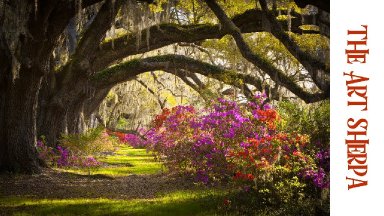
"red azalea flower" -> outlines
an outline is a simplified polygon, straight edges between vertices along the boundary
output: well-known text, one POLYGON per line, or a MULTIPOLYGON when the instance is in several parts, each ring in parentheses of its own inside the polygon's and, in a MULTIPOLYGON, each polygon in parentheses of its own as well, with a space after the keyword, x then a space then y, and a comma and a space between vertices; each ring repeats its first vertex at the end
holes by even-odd
POLYGON ((229 199, 225 199, 223 203, 225 206, 229 206, 231 203, 231 201, 229 199))
POLYGON ((251 174, 247 174, 247 179, 253 181, 255 177, 251 174))
POLYGON ((293 155, 301 157, 302 155, 300 151, 295 151, 294 150, 293 155))

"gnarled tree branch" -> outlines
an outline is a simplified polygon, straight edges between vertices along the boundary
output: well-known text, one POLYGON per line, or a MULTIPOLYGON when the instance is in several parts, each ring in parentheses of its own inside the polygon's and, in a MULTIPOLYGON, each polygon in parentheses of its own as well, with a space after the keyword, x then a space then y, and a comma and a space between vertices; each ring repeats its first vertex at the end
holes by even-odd
POLYGON ((206 87, 202 81, 197 77, 195 73, 191 73, 182 69, 178 69, 179 73, 178 71, 177 75, 183 82, 189 86, 194 90, 205 100, 207 100, 208 99, 206 89, 207 91, 206 87), (188 79, 189 78, 190 78, 194 81, 193 82, 188 79))
POLYGON ((272 35, 276 37, 285 47, 304 67, 308 71, 314 82, 321 90, 326 91, 329 89, 329 76, 326 74, 329 74, 329 67, 325 63, 305 52, 297 45, 283 29, 274 16, 268 9, 267 4, 265 0, 259 0, 261 6, 269 23, 271 24, 271 31, 272 35))
MULTIPOLYGON (((288 76, 282 71, 266 60, 261 56, 253 52, 245 41, 242 35, 240 30, 231 19, 228 18, 228 17, 219 5, 213 0, 204 0, 207 4, 215 14, 226 31, 228 31, 234 39, 243 57, 268 74, 275 83, 280 84, 286 88, 297 96, 302 99, 306 102, 313 102, 311 98, 312 98, 311 94, 307 92, 303 89, 297 84, 288 76)), ((320 97, 314 100, 318 100, 324 97, 329 97, 329 91, 325 91, 320 97)))
POLYGON ((75 57, 87 57, 94 54, 95 51, 98 47, 100 42, 104 37, 107 30, 111 28, 112 23, 113 23, 118 12, 123 3, 123 0, 117 0, 116 2, 111 0, 107 0, 102 6, 93 21, 84 33, 83 37, 80 40, 77 48, 75 53, 75 57))
POLYGON ((164 101, 161 100, 160 95, 153 90, 141 80, 136 78, 135 80, 139 83, 145 88, 146 88, 148 92, 149 92, 154 96, 155 96, 160 107, 162 110, 165 106, 165 102, 166 104, 167 99, 164 99, 164 101))
MULTIPOLYGON (((122 82, 128 81, 133 79, 138 75, 145 72, 157 70, 160 70, 177 75, 177 69, 181 68, 192 73, 196 73, 219 80, 226 84, 241 88, 242 88, 244 83, 246 83, 254 86, 261 91, 263 90, 263 83, 258 79, 253 76, 223 69, 219 67, 184 56, 180 55, 165 55, 161 56, 149 57, 148 58, 132 60, 120 64, 106 69, 94 75, 92 79, 94 86, 98 89, 110 88, 112 86, 122 82)), ((304 90, 293 81, 284 75, 280 79, 286 79, 281 82, 299 97, 308 103, 320 101, 328 97, 328 95, 321 93, 310 93, 304 90)), ((270 66, 266 66, 267 69, 270 66)))
MULTIPOLYGON (((148 47, 146 43, 141 44, 137 50, 136 41, 137 33, 133 33, 121 36, 113 40, 114 50, 112 47, 112 41, 103 42, 96 54, 97 58, 94 63, 94 69, 97 71, 103 69, 115 61, 128 56, 146 52, 160 48, 171 44, 184 42, 187 43, 192 43, 208 39, 219 39, 229 33, 227 29, 222 28, 218 25, 206 24, 180 25, 168 23, 150 27, 141 31, 142 42, 146 40, 148 31, 150 35, 148 47)), ((263 10, 252 9, 234 17, 232 20, 239 28, 242 33, 262 32, 266 31, 265 26, 262 25, 263 15, 263 10)), ((292 32, 300 34, 304 32, 299 28, 302 22, 293 22, 292 32)), ((283 26, 287 27, 286 22, 281 21, 283 26)), ((310 32, 313 33, 320 33, 318 32, 310 32)))

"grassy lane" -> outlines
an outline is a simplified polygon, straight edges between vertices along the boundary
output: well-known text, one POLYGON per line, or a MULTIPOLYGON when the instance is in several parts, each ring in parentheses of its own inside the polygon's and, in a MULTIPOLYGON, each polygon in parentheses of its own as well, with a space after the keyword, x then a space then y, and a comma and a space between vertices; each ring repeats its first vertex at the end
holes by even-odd
MULTIPOLYGON (((141 175, 142 174, 157 174, 163 172, 162 164, 158 162, 154 161, 153 156, 144 149, 135 149, 131 147, 125 146, 121 146, 118 150, 111 155, 106 156, 98 158, 99 162, 103 162, 103 166, 95 170, 91 170, 91 174, 96 175, 105 175, 113 177, 121 177, 133 174, 141 175)), ((57 169, 63 171, 84 175, 88 174, 88 169, 57 169)))
POLYGON ((174 215, 215 215, 217 204, 224 193, 209 190, 203 191, 179 191, 152 199, 117 200, 100 198, 101 199, 63 199, 59 200, 51 199, 10 198, 0 198, 0 208, 3 214, 26 215, 157 215, 161 216, 174 215))
POLYGON ((168 176, 162 169, 162 164, 155 161, 152 156, 143 149, 134 149, 130 147, 123 146, 111 155, 98 159, 105 164, 98 169, 92 171, 90 177, 87 170, 73 169, 55 169, 36 176, 0 176, 0 215, 160 215, 216 215, 218 205, 223 201, 226 191, 218 189, 209 189, 195 185, 189 180, 183 178, 168 176))

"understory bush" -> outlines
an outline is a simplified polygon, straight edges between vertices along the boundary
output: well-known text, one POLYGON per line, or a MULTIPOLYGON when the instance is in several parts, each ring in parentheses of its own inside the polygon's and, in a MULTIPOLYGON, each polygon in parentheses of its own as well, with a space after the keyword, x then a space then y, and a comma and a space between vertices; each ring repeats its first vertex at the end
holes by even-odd
POLYGON ((100 155, 104 152, 110 152, 114 150, 114 145, 116 144, 117 140, 109 136, 103 128, 96 128, 90 130, 84 134, 75 134, 63 135, 62 139, 61 139, 59 144, 55 148, 48 146, 43 136, 37 143, 37 150, 41 159, 45 161, 48 166, 63 167, 79 168, 83 168, 87 169, 89 174, 90 174, 92 170, 96 169, 102 165, 95 157, 100 155))
POLYGON ((116 141, 110 138, 104 128, 98 127, 81 134, 69 134, 63 135, 60 141, 60 146, 65 148, 77 155, 96 155, 105 152, 109 152, 114 150, 114 145, 116 141))
POLYGON ((330 159, 330 111, 329 100, 307 105, 289 101, 282 102, 278 104, 278 111, 282 119, 280 125, 285 130, 289 132, 296 132, 309 135, 311 145, 308 145, 304 150, 305 154, 314 159, 316 166, 311 169, 306 170, 303 176, 307 181, 308 184, 314 185, 308 193, 312 194, 317 197, 323 199, 329 199, 330 159))
POLYGON ((121 143, 125 143, 134 148, 146 148, 147 142, 144 137, 145 131, 145 129, 141 128, 134 134, 135 133, 127 133, 112 131, 107 130, 107 133, 111 136, 117 137, 121 143))
POLYGON ((266 102, 264 95, 256 95, 253 100, 246 103, 240 103, 224 99, 218 99, 205 108, 198 110, 191 106, 177 106, 171 109, 163 109, 162 113, 155 117, 152 127, 146 134, 149 149, 155 153, 156 158, 163 161, 169 170, 184 173, 190 173, 195 176, 197 181, 207 184, 213 184, 225 181, 232 181, 247 191, 251 191, 258 194, 258 199, 270 204, 279 204, 288 203, 293 201, 298 202, 313 195, 310 194, 325 190, 329 187, 328 170, 324 169, 322 163, 329 163, 329 150, 310 147, 316 144, 310 135, 309 131, 288 128, 295 123, 282 118, 276 109, 266 102))
POLYGON ((58 167, 63 168, 67 167, 78 168, 84 168, 88 170, 88 174, 91 174, 91 171, 96 169, 102 165, 101 161, 100 163, 93 155, 75 154, 79 151, 73 152, 67 148, 60 146, 58 146, 55 148, 47 146, 47 145, 44 139, 42 139, 37 142, 37 150, 39 154, 39 158, 45 161, 46 164, 51 167, 58 167))

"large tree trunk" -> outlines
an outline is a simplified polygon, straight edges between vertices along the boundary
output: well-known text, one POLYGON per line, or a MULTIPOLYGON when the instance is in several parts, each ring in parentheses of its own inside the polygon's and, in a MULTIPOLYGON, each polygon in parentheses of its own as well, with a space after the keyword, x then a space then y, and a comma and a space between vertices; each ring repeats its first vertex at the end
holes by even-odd
POLYGON ((5 171, 31 173, 38 172, 39 170, 39 162, 36 149, 36 121, 37 99, 42 77, 37 76, 34 72, 22 67, 20 70, 20 77, 14 80, 10 76, 5 85, 5 92, 2 93, 1 101, 1 131, 0 144, 1 148, 0 155, 0 171, 5 171))
MULTIPOLYGON (((16 1, 7 1, 2 4, 2 13, 0 13, 0 132, 0 171, 5 171, 31 173, 39 172, 39 168, 42 163, 39 159, 36 149, 36 121, 38 101, 38 96, 42 78, 49 68, 49 60, 56 38, 46 39, 47 35, 47 29, 46 20, 53 8, 51 4, 44 4, 45 7, 40 7, 39 13, 34 12, 35 6, 33 1, 14 0, 16 1)), ((56 24, 57 30, 63 26, 56 24)), ((57 34, 49 34, 50 38, 57 34)), ((52 1, 52 4, 57 3, 52 1)))
POLYGON ((25 27, 28 25, 32 3, 25 1, 18 1, 16 2, 10 2, 5 10, 5 15, 0 18, 0 132, 0 171, 5 171, 31 173, 39 171, 39 160, 35 146, 36 142, 36 120, 37 98, 41 83, 41 78, 44 74, 39 66, 36 62, 45 62, 42 53, 36 54, 37 49, 30 49, 39 42, 26 33, 25 27), (28 49, 30 52, 24 52, 28 49))
POLYGON ((93 128, 97 127, 101 123, 97 117, 97 110, 104 99, 108 94, 110 90, 110 88, 106 88, 104 89, 99 89, 95 91, 95 93, 91 99, 83 103, 83 109, 82 109, 84 124, 87 129, 93 128))
POLYGON ((60 107, 54 106, 50 106, 46 107, 42 106, 41 107, 39 103, 40 110, 39 111, 38 129, 38 133, 39 137, 44 136, 47 143, 47 145, 54 147, 59 143, 60 138, 63 133, 66 133, 66 113, 64 109, 60 107))
POLYGON ((7 108, 7 93, 9 86, 9 81, 12 75, 11 72, 11 54, 8 48, 8 46, 5 40, 5 36, 2 28, 0 28, 0 67, 0 170, 6 169, 6 163, 7 143, 6 124, 7 124, 6 120, 7 112, 6 114, 7 108))
POLYGON ((67 121, 68 133, 71 134, 77 134, 85 132, 87 128, 85 124, 85 122, 83 110, 85 99, 84 100, 80 99, 78 102, 71 106, 69 108, 67 112, 67 121))
POLYGON ((66 132, 66 111, 64 107, 57 104, 52 104, 51 100, 53 97, 54 89, 57 84, 54 74, 49 74, 51 75, 44 78, 42 87, 39 94, 39 100, 38 113, 37 126, 38 138, 44 136, 48 146, 56 147, 59 141, 61 134, 66 132))

